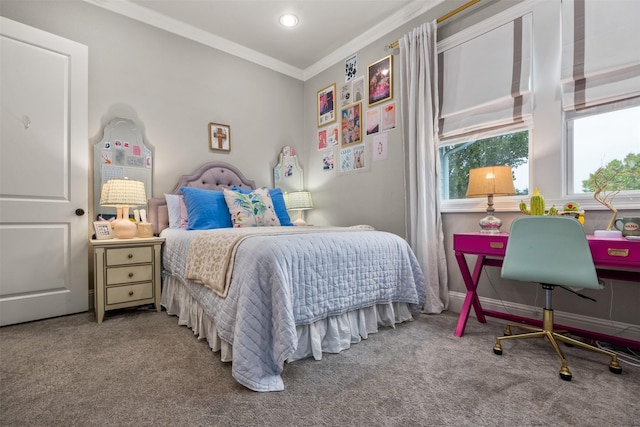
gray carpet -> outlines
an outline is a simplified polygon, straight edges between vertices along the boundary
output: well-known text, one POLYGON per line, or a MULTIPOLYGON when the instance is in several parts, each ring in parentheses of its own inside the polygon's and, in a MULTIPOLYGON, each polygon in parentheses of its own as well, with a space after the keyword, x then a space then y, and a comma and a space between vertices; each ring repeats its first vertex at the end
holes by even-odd
POLYGON ((283 376, 285 384, 284 392, 255 393, 237 384, 231 376, 231 364, 225 363, 187 328, 177 325, 177 318, 163 312, 135 311, 109 312, 103 324, 98 325, 92 312, 0 328, 0 425, 9 426, 347 426, 640 426, 640 368, 624 364, 622 376, 608 371, 608 357, 564 346, 574 378, 570 383, 558 379, 559 360, 545 341, 531 340, 505 343, 503 357, 492 354, 494 336, 502 333, 501 323, 494 319, 483 325, 471 318, 464 338, 452 337, 457 315, 419 316, 415 321, 385 329, 338 355, 325 354, 322 361, 305 360, 286 365, 283 376))

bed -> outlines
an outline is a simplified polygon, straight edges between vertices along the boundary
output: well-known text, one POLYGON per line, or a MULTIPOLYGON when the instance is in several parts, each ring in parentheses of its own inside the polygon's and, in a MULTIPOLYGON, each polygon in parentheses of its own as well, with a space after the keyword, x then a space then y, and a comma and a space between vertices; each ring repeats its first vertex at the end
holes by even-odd
MULTIPOLYGON (((162 305, 169 315, 177 315, 179 324, 189 326, 198 338, 206 340, 213 351, 220 352, 221 361, 232 362, 232 374, 236 381, 253 391, 277 391, 285 389, 281 375, 285 363, 310 357, 320 360, 323 352, 338 353, 374 333, 381 327, 391 327, 413 319, 425 303, 424 277, 415 256, 406 242, 394 234, 374 230, 366 226, 344 227, 258 227, 237 229, 189 230, 169 226, 169 211, 166 197, 149 199, 149 218, 155 233, 166 238, 163 254, 162 305)), ((193 173, 182 177, 172 194, 189 193, 184 187, 218 191, 235 187, 237 191, 251 192, 256 185, 234 166, 223 162, 212 162, 204 165, 193 173)))

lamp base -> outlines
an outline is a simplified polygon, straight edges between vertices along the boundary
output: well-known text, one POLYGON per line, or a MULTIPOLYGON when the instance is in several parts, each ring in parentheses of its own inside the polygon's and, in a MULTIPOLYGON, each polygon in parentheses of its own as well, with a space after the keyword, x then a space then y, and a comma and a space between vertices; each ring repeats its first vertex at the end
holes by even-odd
POLYGON ((303 218, 302 210, 298 210, 298 218, 292 222, 295 226, 307 226, 307 224, 306 222, 303 218))
POLYGON ((114 220, 113 229, 117 238, 122 239, 129 239, 135 237, 137 233, 137 229, 136 224, 127 219, 114 220))
POLYGON ((481 219, 479 223, 480 227, 480 233, 485 234, 498 234, 501 232, 500 228, 503 222, 498 218, 492 215, 488 215, 481 219))
POLYGON ((117 208, 118 218, 114 221, 112 226, 114 231, 117 238, 122 239, 129 239, 135 237, 137 233, 137 225, 129 220, 129 207, 117 208))
POLYGON ((300 217, 300 218, 297 219, 293 221, 293 224, 296 226, 307 226, 307 224, 305 220, 300 217))

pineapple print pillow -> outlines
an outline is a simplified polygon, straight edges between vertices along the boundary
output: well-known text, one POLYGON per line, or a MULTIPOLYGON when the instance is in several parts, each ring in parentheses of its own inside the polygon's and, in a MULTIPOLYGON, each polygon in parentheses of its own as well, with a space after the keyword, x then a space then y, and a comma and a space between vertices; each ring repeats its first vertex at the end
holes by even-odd
POLYGON ((247 227, 270 226, 280 226, 280 222, 275 212, 270 194, 268 190, 264 188, 260 188, 246 194, 226 189, 224 191, 224 196, 231 218, 234 228, 247 227))

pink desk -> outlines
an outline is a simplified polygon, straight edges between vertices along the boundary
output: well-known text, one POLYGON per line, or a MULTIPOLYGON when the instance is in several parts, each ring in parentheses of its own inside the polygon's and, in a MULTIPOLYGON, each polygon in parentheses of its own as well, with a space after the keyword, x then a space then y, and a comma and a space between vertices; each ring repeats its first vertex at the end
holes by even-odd
MULTIPOLYGON (((508 233, 502 233, 494 235, 475 233, 454 234, 453 245, 457 262, 459 266, 467 291, 454 335, 459 338, 463 335, 472 306, 479 322, 486 323, 485 315, 503 319, 511 322, 524 323, 541 327, 542 322, 534 319, 483 309, 476 291, 482 270, 484 266, 501 267, 508 240, 508 233), (471 273, 464 254, 477 255, 476 263, 471 273)), ((599 277, 609 279, 640 282, 640 242, 627 240, 623 238, 615 239, 596 238, 592 235, 587 237, 599 277)), ((617 345, 640 349, 640 342, 624 338, 614 337, 557 324, 557 329, 565 329, 576 335, 617 345)))

